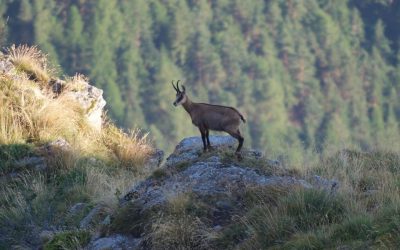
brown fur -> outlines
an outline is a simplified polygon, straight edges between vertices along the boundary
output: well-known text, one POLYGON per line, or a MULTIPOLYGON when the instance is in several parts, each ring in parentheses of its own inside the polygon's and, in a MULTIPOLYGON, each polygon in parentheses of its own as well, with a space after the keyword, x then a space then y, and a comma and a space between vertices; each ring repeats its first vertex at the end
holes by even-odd
POLYGON ((238 140, 239 144, 236 152, 239 153, 243 144, 244 139, 241 134, 239 128, 241 120, 246 123, 246 121, 239 111, 232 107, 223 106, 219 105, 215 105, 204 103, 197 103, 193 102, 189 99, 185 93, 185 91, 181 92, 177 91, 177 99, 174 103, 174 105, 181 104, 191 117, 193 124, 199 128, 203 140, 204 150, 211 147, 209 140, 209 130, 220 131, 226 132, 238 140))

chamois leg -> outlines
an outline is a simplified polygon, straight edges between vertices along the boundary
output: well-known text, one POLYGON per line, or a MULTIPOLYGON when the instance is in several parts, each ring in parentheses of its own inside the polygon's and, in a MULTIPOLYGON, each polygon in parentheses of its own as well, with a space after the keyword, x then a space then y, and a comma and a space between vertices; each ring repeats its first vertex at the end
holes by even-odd
POLYGON ((207 148, 206 143, 206 134, 205 130, 204 130, 201 128, 199 128, 201 135, 203 143, 203 151, 206 151, 207 148))
POLYGON ((237 156, 240 161, 243 158, 240 153, 240 151, 243 145, 244 139, 241 135, 240 131, 238 129, 235 131, 227 131, 230 135, 238 140, 239 144, 237 148, 235 153, 237 156))
POLYGON ((206 129, 206 136, 207 144, 207 148, 210 149, 212 148, 210 143, 209 136, 209 129, 206 129))

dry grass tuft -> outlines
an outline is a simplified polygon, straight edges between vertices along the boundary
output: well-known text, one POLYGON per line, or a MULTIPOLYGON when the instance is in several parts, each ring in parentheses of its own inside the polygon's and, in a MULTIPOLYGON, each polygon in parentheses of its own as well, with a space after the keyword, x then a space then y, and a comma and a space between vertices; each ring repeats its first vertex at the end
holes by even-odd
POLYGON ((139 177, 130 171, 120 171, 116 174, 112 175, 108 174, 106 169, 96 166, 91 167, 87 167, 85 171, 86 175, 85 189, 95 203, 101 203, 106 204, 110 207, 116 207, 118 203, 118 199, 120 195, 126 193, 132 185, 139 181, 139 177))
POLYGON ((83 89, 87 84, 89 81, 89 79, 85 76, 81 74, 78 73, 74 76, 66 79, 66 84, 64 88, 64 92, 65 90, 70 91, 79 91, 83 89))
POLYGON ((216 233, 210 228, 198 217, 188 213, 187 209, 190 205, 191 200, 189 194, 183 194, 176 196, 169 201, 166 212, 159 217, 152 223, 149 238, 153 249, 211 249, 212 247, 211 243, 216 237, 216 233))
POLYGON ((110 123, 107 123, 103 129, 102 140, 109 150, 114 154, 116 158, 119 162, 121 166, 134 170, 140 170, 148 156, 153 152, 153 148, 149 144, 147 137, 148 134, 141 135, 140 130, 135 130, 125 133, 110 123))
POLYGON ((58 138, 62 138, 69 139, 75 136, 79 131, 87 129, 84 116, 83 111, 76 102, 65 96, 61 96, 55 99, 48 98, 40 92, 38 88, 30 83, 27 79, 14 80, 2 75, 0 78, 0 143, 5 144, 24 141, 46 141, 58 138))
POLYGON ((18 46, 13 45, 7 49, 7 53, 9 58, 18 70, 24 72, 28 75, 29 79, 37 81, 42 83, 43 87, 47 87, 47 85, 50 79, 50 74, 55 72, 53 71, 55 70, 48 68, 47 57, 35 46, 22 45, 18 46))

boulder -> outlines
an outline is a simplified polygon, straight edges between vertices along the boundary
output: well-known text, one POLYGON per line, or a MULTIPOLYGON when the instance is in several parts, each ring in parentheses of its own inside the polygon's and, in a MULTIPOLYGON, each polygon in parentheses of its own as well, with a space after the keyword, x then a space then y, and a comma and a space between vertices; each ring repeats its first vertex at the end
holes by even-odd
POLYGON ((151 172, 160 167, 161 164, 164 158, 164 151, 163 151, 159 149, 155 149, 155 151, 149 156, 144 165, 144 167, 146 170, 151 172))
POLYGON ((87 205, 86 203, 76 203, 76 204, 72 206, 69 210, 69 214, 72 215, 74 215, 81 212, 87 205))
POLYGON ((103 90, 102 90, 91 85, 84 81, 81 81, 80 84, 81 87, 78 89, 74 89, 74 91, 70 91, 64 94, 71 97, 79 103, 82 107, 85 112, 85 114, 90 125, 96 130, 100 131, 102 127, 102 121, 103 121, 102 117, 103 109, 106 104, 106 102, 103 97, 103 90))
POLYGON ((88 229, 100 223, 109 215, 111 211, 108 207, 104 206, 106 205, 98 204, 81 220, 79 227, 82 229, 88 229))
POLYGON ((130 250, 139 249, 139 246, 141 242, 141 239, 131 237, 118 234, 114 235, 112 235, 107 237, 101 238, 99 238, 91 242, 87 248, 89 250, 104 250, 108 249, 119 250, 130 250))
MULTIPOLYGON (((203 151, 203 143, 201 137, 191 137, 183 139, 176 147, 174 151, 166 160, 166 166, 173 166, 182 162, 195 160, 200 156, 203 151)), ((237 144, 237 140, 230 136, 209 136, 211 146, 215 148, 220 147, 218 148, 224 147, 233 149, 237 144)))

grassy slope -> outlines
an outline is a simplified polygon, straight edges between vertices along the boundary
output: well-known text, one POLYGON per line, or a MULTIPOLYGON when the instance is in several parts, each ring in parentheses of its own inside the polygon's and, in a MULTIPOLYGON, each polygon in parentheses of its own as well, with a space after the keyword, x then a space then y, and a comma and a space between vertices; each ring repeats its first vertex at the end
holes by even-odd
MULTIPOLYGON (((117 205, 117 195, 125 190, 144 175, 142 168, 144 160, 153 149, 137 130, 126 135, 110 122, 106 123, 102 132, 95 131, 87 124, 84 112, 77 103, 62 93, 54 97, 49 80, 53 78, 54 70, 49 69, 45 57, 36 48, 22 46, 10 48, 7 54, 2 56, 2 60, 9 59, 16 69, 6 74, 0 74, 0 249, 8 249, 12 246, 36 246, 40 244, 39 233, 44 230, 75 230, 85 213, 69 216, 68 209, 78 202, 87 203, 86 211, 100 202, 111 209, 117 205), (27 156, 44 156, 48 167, 45 171, 38 172, 30 169, 16 168, 15 162, 27 156), (48 156, 40 147, 59 138, 64 138, 71 146, 71 150, 56 152, 48 156)), ((82 75, 66 79, 66 91, 73 91, 82 79, 82 75)), ((79 245, 84 232, 76 232, 63 238, 79 245)))
MULTIPOLYGON (((246 187, 239 192, 233 192, 224 197, 213 197, 201 198, 190 192, 170 200, 165 209, 150 211, 138 216, 141 211, 137 204, 133 203, 117 211, 114 221, 105 229, 112 233, 121 232, 139 236, 145 234, 146 243, 154 249, 325 249, 336 249, 340 247, 348 247, 352 249, 364 249, 368 248, 393 249, 400 244, 400 154, 381 149, 365 153, 355 150, 343 150, 323 156, 316 154, 313 160, 296 164, 292 163, 288 166, 289 173, 311 180, 315 174, 339 181, 340 186, 336 194, 314 189, 271 187, 267 188, 257 187, 246 187)), ((245 159, 234 164, 253 167, 270 174, 274 170, 279 176, 283 171, 245 159)), ((228 156, 229 152, 216 150, 215 152, 224 158, 228 156)), ((160 174, 160 169, 153 177, 161 180, 165 174, 160 174)), ((176 166, 178 172, 182 166, 176 166)), ((231 163, 236 158, 229 158, 231 163)))

